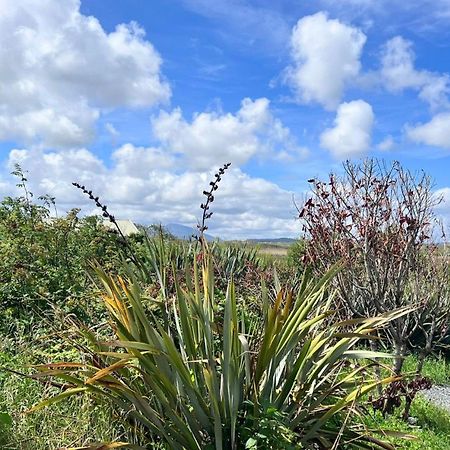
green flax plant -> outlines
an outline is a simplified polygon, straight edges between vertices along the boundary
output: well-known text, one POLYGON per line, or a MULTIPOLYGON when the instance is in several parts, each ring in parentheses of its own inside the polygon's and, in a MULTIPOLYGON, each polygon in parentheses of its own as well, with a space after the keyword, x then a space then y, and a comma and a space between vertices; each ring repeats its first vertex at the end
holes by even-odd
MULTIPOLYGON (((152 308, 143 308, 143 292, 138 282, 132 279, 116 279, 97 267, 95 271, 105 287, 104 302, 110 313, 110 325, 116 339, 107 342, 98 340, 93 332, 81 327, 80 331, 91 343, 94 356, 90 362, 56 363, 36 366, 36 377, 50 376, 64 381, 63 392, 40 403, 33 409, 38 409, 74 395, 83 394, 106 397, 144 430, 143 437, 157 436, 166 449, 245 449, 246 443, 241 441, 245 429, 253 429, 256 436, 259 419, 269 410, 278 410, 282 426, 291 431, 292 448, 331 448, 337 441, 355 448, 392 448, 355 423, 358 399, 374 389, 380 381, 373 380, 367 367, 354 364, 354 358, 371 358, 382 355, 354 349, 358 342, 402 312, 391 313, 380 317, 331 323, 333 296, 327 288, 333 270, 317 281, 306 274, 296 294, 280 290, 272 300, 267 290, 262 288, 264 314, 259 323, 247 330, 240 314, 233 281, 230 281, 226 294, 224 316, 219 324, 214 315, 214 282, 211 258, 203 247, 201 258, 194 259, 192 270, 186 270, 186 285, 182 288, 176 280, 176 294, 163 306, 170 316, 168 324, 160 321, 152 308)), ((381 383, 389 383, 393 378, 386 378, 381 383)))
POLYGON ((243 277, 247 271, 251 268, 262 270, 266 265, 263 260, 258 254, 258 249, 255 247, 246 247, 245 244, 223 244, 215 242, 211 248, 211 252, 214 258, 215 264, 218 268, 220 273, 228 280, 232 277, 237 278, 243 277))

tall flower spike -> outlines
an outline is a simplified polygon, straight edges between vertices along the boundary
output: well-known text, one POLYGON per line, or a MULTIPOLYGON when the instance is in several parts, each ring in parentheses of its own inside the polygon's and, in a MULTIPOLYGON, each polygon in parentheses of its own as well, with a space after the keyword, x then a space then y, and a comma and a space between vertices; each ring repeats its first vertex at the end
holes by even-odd
POLYGON ((135 264, 139 265, 139 262, 136 257, 133 250, 130 245, 128 241, 120 228, 114 215, 109 212, 107 206, 101 203, 98 196, 94 196, 92 190, 88 190, 85 186, 80 184, 76 182, 72 182, 72 185, 79 189, 93 201, 97 207, 101 209, 103 217, 108 219, 115 227, 118 233, 122 239, 126 246, 129 252, 131 258, 135 264))
POLYGON ((209 183, 210 191, 204 190, 202 194, 206 196, 206 203, 201 203, 200 207, 202 210, 202 220, 197 226, 199 233, 198 239, 204 244, 204 233, 208 228, 205 222, 211 217, 213 213, 208 211, 212 202, 214 201, 214 197, 213 192, 218 189, 218 185, 221 180, 221 177, 229 167, 230 167, 231 163, 226 163, 221 167, 215 175, 215 179, 209 183))

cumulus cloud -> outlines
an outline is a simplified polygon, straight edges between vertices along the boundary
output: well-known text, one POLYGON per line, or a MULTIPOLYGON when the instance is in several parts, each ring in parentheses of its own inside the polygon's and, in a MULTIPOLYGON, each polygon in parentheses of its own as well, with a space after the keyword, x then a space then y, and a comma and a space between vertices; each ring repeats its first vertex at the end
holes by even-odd
POLYGON ((370 147, 371 143, 371 135, 374 119, 374 114, 371 105, 362 100, 357 100, 346 103, 342 103, 338 108, 333 128, 326 129, 320 136, 321 146, 330 151, 334 157, 341 159, 341 158, 352 157, 360 155, 367 151, 370 147))
POLYGON ((60 199, 66 204, 76 201, 79 198, 71 185, 71 181, 78 181, 81 183, 92 184, 96 185, 97 180, 107 172, 103 162, 96 156, 86 149, 82 149, 58 151, 45 151, 36 147, 35 149, 14 149, 9 152, 7 165, 11 170, 17 162, 24 169, 30 173, 30 181, 32 189, 37 195, 50 194, 60 199))
POLYGON ((436 114, 429 122, 423 124, 419 124, 415 126, 406 126, 406 134, 413 142, 445 148, 450 148, 450 113, 447 112, 436 114))
MULTIPOLYGON (((189 120, 185 119, 180 108, 169 112, 161 112, 152 118, 152 129, 155 146, 144 147, 127 143, 114 150, 107 161, 85 148, 49 149, 44 145, 36 145, 10 151, 7 163, 10 169, 17 163, 30 172, 30 186, 36 195, 49 194, 55 197, 60 208, 64 210, 80 206, 87 215, 96 212, 84 196, 70 184, 75 181, 88 186, 108 204, 112 213, 121 218, 129 218, 140 223, 168 223, 172 222, 195 225, 200 213, 199 206, 202 200, 202 189, 207 188, 216 165, 228 161, 233 164, 220 186, 220 202, 214 205, 215 214, 210 231, 222 237, 239 238, 268 234, 274 236, 292 235, 296 233, 295 211, 292 206, 291 193, 266 180, 250 177, 238 168, 255 156, 284 161, 293 161, 302 158, 308 150, 297 145, 289 130, 271 113, 269 101, 265 98, 253 100, 247 98, 243 100, 238 111, 234 113, 217 112, 197 113, 189 120)), ((105 127, 114 137, 117 133, 116 129, 106 122, 105 127)), ((0 194, 3 188, 2 181, 5 175, 0 172, 0 194)), ((15 184, 9 178, 9 187, 15 184)))
POLYGON ((22 104, 24 110, 15 113, 11 111, 5 103, 0 108, 0 140, 14 140, 26 142, 40 141, 50 147, 66 147, 77 146, 93 139, 95 133, 94 124, 99 115, 97 110, 89 108, 85 102, 80 102, 77 104, 65 104, 66 100, 62 100, 57 107, 54 104, 51 108, 43 105, 37 109, 25 111, 26 105, 22 104))
POLYGON ((446 74, 439 74, 423 70, 417 70, 414 65, 415 57, 411 42, 405 39, 400 36, 396 36, 388 41, 383 48, 381 64, 381 77, 383 85, 389 90, 393 92, 400 92, 406 89, 412 89, 418 92, 421 99, 429 104, 432 109, 436 109, 449 106, 448 96, 450 92, 450 77, 446 74))
POLYGON ((269 155, 283 152, 290 155, 298 154, 299 150, 291 133, 270 111, 270 101, 264 97, 254 100, 247 98, 241 102, 241 107, 235 114, 229 113, 205 112, 195 114, 190 122, 185 119, 180 108, 167 112, 163 111, 157 116, 152 119, 153 134, 161 141, 163 148, 172 153, 180 155, 190 167, 197 170, 208 169, 216 165, 218 161, 228 161, 240 166, 256 155, 269 155))
POLYGON ((391 150, 395 143, 394 140, 391 135, 389 135, 379 143, 378 142, 377 148, 382 151, 387 151, 391 150))
POLYGON ((149 172, 155 168, 162 169, 168 169, 174 166, 175 162, 173 157, 160 149, 156 148, 137 147, 129 143, 128 143, 113 152, 112 158, 116 165, 115 169, 120 174, 126 175, 130 174, 139 177, 144 178, 149 172))
POLYGON ((150 42, 146 41, 144 31, 136 24, 119 24, 112 33, 107 33, 96 18, 80 14, 80 0, 24 0, 19 2, 14 0, 2 0, 0 20, 0 67, 0 140, 12 139, 27 143, 40 142, 52 147, 63 147, 82 146, 93 137, 95 122, 103 108, 130 107, 144 107, 167 101, 170 96, 170 87, 161 77, 161 58, 150 42))
POLYGON ((320 12, 313 15, 304 17, 298 21, 292 32, 291 39, 291 56, 294 63, 286 70, 287 80, 294 90, 300 102, 317 102, 330 110, 335 109, 341 100, 346 84, 357 76, 361 67, 360 59, 363 47, 366 41, 366 36, 359 29, 345 24, 335 19, 329 19, 326 13, 320 12))
MULTIPOLYGON (((180 223, 188 225, 195 225, 200 214, 199 204, 203 199, 201 192, 207 186, 213 174, 209 171, 173 170, 171 157, 157 149, 138 147, 128 144, 116 150, 113 155, 110 168, 87 149, 48 151, 41 149, 17 149, 10 152, 8 161, 10 168, 16 163, 29 170, 30 189, 37 195, 48 193, 56 197, 57 203, 62 209, 81 207, 86 214, 96 212, 80 191, 70 185, 73 180, 89 186, 109 207, 111 212, 119 218, 128 218, 141 223, 180 223)), ((292 193, 282 189, 275 184, 263 179, 251 177, 236 167, 231 167, 223 178, 215 205, 209 232, 225 238, 247 238, 251 236, 292 236, 299 234, 299 227, 295 219, 296 214, 292 204, 292 193)))

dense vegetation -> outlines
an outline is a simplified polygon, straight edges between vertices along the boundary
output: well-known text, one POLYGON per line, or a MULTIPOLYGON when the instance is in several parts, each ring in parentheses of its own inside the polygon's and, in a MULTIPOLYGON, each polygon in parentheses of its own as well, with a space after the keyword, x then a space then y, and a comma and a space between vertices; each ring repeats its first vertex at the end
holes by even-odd
MULTIPOLYGON (((241 244, 209 243, 203 238, 215 193, 228 166, 221 168, 205 193, 198 239, 183 243, 157 227, 143 228, 140 235, 128 237, 106 230, 98 217, 79 218, 77 209, 58 219, 52 212, 54 200, 47 197, 34 201, 21 168, 15 170, 23 196, 4 199, 0 205, 0 289, 2 346, 0 350, 0 447, 5 449, 108 448, 225 449, 449 448, 450 417, 415 394, 431 382, 449 384, 450 373, 444 350, 449 337, 450 303, 447 255, 441 248, 430 244, 433 204, 426 178, 419 180, 399 167, 391 170, 369 161, 359 166, 346 166, 350 179, 333 177, 326 184, 314 179, 312 193, 301 212, 307 238, 291 246, 286 257, 263 255, 257 247, 241 244), (381 272, 386 284, 376 285, 381 272)), ((88 189, 77 185, 99 205, 103 215, 114 223, 114 217, 88 189)))

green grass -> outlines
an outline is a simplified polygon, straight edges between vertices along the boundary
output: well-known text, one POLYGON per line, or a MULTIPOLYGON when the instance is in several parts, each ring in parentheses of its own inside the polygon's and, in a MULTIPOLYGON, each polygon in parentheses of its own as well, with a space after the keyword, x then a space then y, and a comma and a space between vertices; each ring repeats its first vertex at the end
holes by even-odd
MULTIPOLYGON (((389 438, 390 442, 396 445, 398 449, 411 450, 450 450, 450 415, 445 411, 429 402, 418 394, 412 405, 410 416, 417 420, 416 425, 410 425, 401 419, 401 409, 391 416, 385 418, 378 412, 372 412, 369 407, 369 412, 366 417, 366 422, 369 427, 397 431, 413 435, 416 438, 412 440, 402 440, 398 438, 389 438)), ((450 384, 450 362, 443 357, 430 357, 425 360, 422 374, 432 380, 433 384, 450 384)), ((409 355, 404 362, 403 373, 414 373, 416 369, 418 358, 414 355, 409 355)), ((386 365, 391 365, 392 361, 385 360, 386 365)))
MULTIPOLYGON (((438 385, 450 385, 450 360, 445 358, 444 356, 429 356, 425 361, 423 366, 422 375, 431 379, 432 383, 438 385)), ((405 359, 402 370, 402 373, 406 376, 414 376, 416 371, 418 361, 418 357, 413 354, 409 354, 405 359)), ((385 359, 378 360, 388 368, 392 368, 393 363, 393 359, 383 358, 385 359)), ((381 372, 384 376, 388 376, 393 373, 388 369, 382 369, 381 372)))
POLYGON ((441 409, 431 404, 427 401, 419 396, 414 400, 411 412, 411 415, 417 419, 417 425, 410 425, 406 423, 397 415, 384 418, 379 412, 366 415, 366 422, 369 427, 382 429, 399 431, 413 435, 416 439, 408 440, 400 440, 397 438, 389 438, 390 442, 398 446, 397 448, 407 450, 450 450, 450 415, 441 409))
MULTIPOLYGON (((430 357, 425 360, 422 375, 430 378, 434 384, 439 384, 441 385, 450 384, 450 361, 441 356, 442 357, 430 357)), ((418 358, 414 355, 409 355, 406 359, 404 365, 404 372, 414 372, 416 369, 418 358)))

